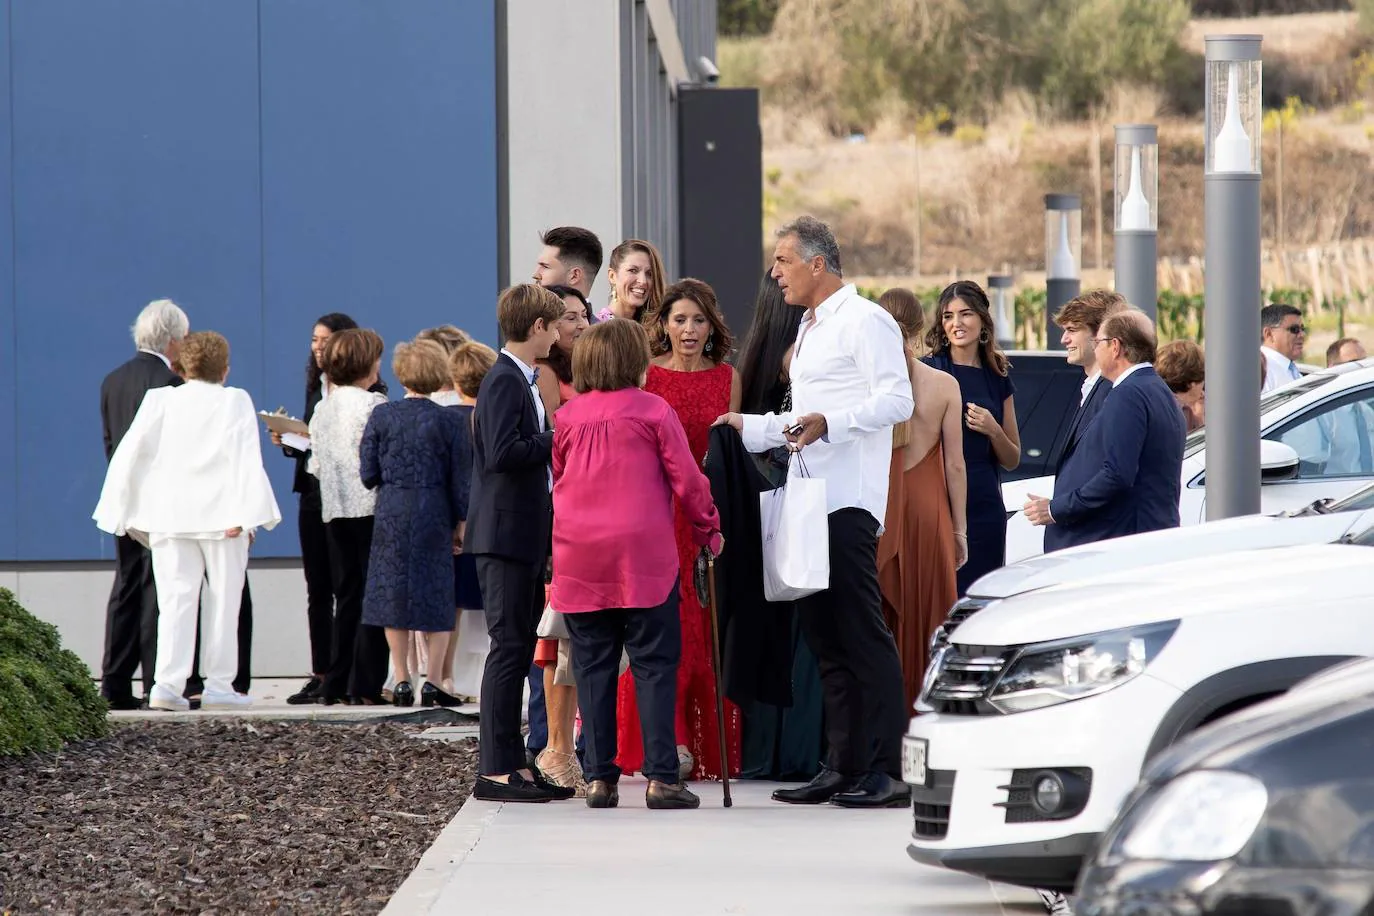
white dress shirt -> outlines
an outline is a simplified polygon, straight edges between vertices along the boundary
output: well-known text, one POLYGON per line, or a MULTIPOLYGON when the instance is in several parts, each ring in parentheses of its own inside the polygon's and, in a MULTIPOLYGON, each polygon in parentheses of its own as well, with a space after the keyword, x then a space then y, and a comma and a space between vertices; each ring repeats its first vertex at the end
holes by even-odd
POLYGON ((1266 370, 1264 382, 1259 393, 1263 394, 1287 384, 1291 381, 1300 378, 1301 374, 1294 361, 1272 349, 1266 346, 1261 346, 1261 352, 1266 362, 1266 370))
MULTIPOLYGON (((535 375, 535 369, 527 365, 518 357, 507 349, 503 348, 500 352, 512 360, 523 373, 528 383, 528 389, 534 404, 540 430, 543 431, 548 429, 545 407, 536 386, 535 375)), ((551 465, 547 468, 549 492, 553 491, 553 481, 551 465)))
POLYGON ((1100 370, 1095 369, 1087 376, 1082 384, 1080 392, 1080 406, 1084 405, 1097 381, 1101 376, 1100 370))
POLYGON ((455 390, 442 390, 432 393, 429 397, 430 399, 441 406, 456 406, 461 404, 461 396, 459 392, 455 390))
POLYGON ((111 459, 94 518, 101 530, 121 536, 131 529, 147 533, 155 545, 159 537, 222 538, 228 529, 272 528, 281 516, 262 462, 257 419, 250 396, 243 390, 191 379, 181 386, 149 389, 129 429, 111 459))
POLYGON ((1114 380, 1112 384, 1114 388, 1120 385, 1125 379, 1138 370, 1147 366, 1152 366, 1152 363, 1143 363, 1139 364, 1133 364, 1129 366, 1114 380))
POLYGON ((317 406, 309 425, 312 448, 307 463, 307 470, 319 479, 323 520, 327 522, 339 518, 363 518, 374 515, 376 492, 363 486, 360 471, 360 446, 366 425, 375 407, 387 400, 384 396, 352 385, 337 387, 330 397, 317 406))
MULTIPOLYGON (((811 476, 826 480, 828 512, 858 507, 872 514, 882 528, 887 503, 892 446, 891 428, 911 416, 914 404, 903 338, 897 323, 883 308, 860 296, 850 283, 822 302, 800 327, 791 362, 792 412, 784 414, 744 415, 742 441, 750 452, 762 452, 785 443, 784 430, 805 414, 820 413, 827 417, 827 436, 803 449, 802 457, 811 476)), ((799 461, 791 461, 788 475, 802 475, 799 461)))

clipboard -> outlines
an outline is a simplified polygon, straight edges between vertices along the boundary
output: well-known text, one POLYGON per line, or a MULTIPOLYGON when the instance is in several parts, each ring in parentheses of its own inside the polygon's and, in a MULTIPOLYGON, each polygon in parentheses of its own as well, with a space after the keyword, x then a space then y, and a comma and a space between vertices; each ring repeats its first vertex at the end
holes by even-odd
POLYGON ((280 434, 293 434, 309 438, 309 427, 305 422, 281 413, 272 413, 259 410, 258 415, 270 431, 280 434))

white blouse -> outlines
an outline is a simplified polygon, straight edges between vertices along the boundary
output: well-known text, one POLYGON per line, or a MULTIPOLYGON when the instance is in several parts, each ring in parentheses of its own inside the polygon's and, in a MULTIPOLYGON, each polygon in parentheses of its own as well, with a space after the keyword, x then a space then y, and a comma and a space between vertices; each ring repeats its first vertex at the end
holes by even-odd
POLYGON ((364 518, 374 514, 375 492, 363 486, 360 473, 360 445, 366 425, 374 408, 387 400, 384 395, 353 386, 342 386, 333 388, 329 397, 317 406, 310 423, 311 452, 306 469, 320 480, 323 521, 328 522, 337 518, 364 518))

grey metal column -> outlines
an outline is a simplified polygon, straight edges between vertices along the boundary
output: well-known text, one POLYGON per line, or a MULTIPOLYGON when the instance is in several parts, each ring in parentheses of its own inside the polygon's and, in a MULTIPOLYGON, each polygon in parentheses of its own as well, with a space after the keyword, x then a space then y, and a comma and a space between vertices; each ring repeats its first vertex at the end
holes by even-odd
POLYGON ((1079 294, 1081 290, 1081 198, 1075 194, 1047 194, 1045 198, 1046 212, 1046 245, 1047 297, 1045 314, 1046 350, 1063 350, 1061 334, 1052 317, 1057 310, 1079 294))
POLYGON ((1237 85, 1258 67, 1261 36, 1206 36, 1207 95, 1207 158, 1205 180, 1205 328, 1207 395, 1206 508, 1208 521, 1260 511, 1259 394, 1261 200, 1257 82, 1237 85), (1253 107, 1248 120, 1242 108, 1253 107))
POLYGON ((1116 215, 1114 229, 1115 289, 1131 304, 1145 312, 1153 322, 1157 319, 1157 269, 1158 249, 1156 214, 1157 186, 1156 157, 1147 154, 1158 147, 1157 128, 1153 125, 1119 125, 1114 128, 1118 160, 1115 179, 1116 215), (1122 150, 1126 150, 1125 169, 1120 161, 1122 150), (1143 159, 1153 160, 1142 164, 1143 159))

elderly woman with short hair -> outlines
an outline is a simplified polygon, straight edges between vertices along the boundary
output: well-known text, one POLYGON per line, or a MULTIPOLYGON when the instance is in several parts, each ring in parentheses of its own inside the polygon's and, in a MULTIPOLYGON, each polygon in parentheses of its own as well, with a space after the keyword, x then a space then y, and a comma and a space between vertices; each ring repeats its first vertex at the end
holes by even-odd
POLYGON ((245 390, 223 386, 229 371, 229 344, 215 332, 198 332, 182 339, 178 355, 186 383, 148 390, 130 428, 112 456, 94 518, 101 531, 145 537, 151 550, 159 607, 158 642, 153 689, 148 700, 151 708, 178 711, 190 708, 182 694, 193 664, 204 582, 202 648, 205 676, 202 709, 238 708, 251 702, 231 686, 236 667, 238 614, 246 573, 249 545, 257 528, 273 528, 281 517, 262 462, 256 416, 251 399, 245 390))
POLYGON ((1159 348, 1154 365, 1157 373, 1174 395, 1183 413, 1187 426, 1187 431, 1192 432, 1205 424, 1205 357, 1202 348, 1196 343, 1186 340, 1175 340, 1159 348))
POLYGON ((678 605, 679 560, 674 530, 673 497, 690 525, 695 543, 718 554, 723 543, 718 516, 705 476, 693 456, 678 416, 664 400, 641 389, 650 365, 649 341, 643 326, 631 321, 607 321, 584 332, 573 355, 574 385, 580 395, 558 410, 552 455, 554 481, 553 574, 549 603, 565 616, 572 643, 572 660, 587 737, 585 759, 588 807, 605 808, 618 805, 616 696, 621 652, 627 650, 636 688, 645 749, 643 771, 650 780, 645 803, 653 809, 698 808, 700 799, 684 786, 679 775, 674 726, 681 633, 678 605))

